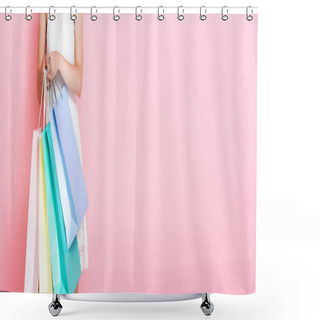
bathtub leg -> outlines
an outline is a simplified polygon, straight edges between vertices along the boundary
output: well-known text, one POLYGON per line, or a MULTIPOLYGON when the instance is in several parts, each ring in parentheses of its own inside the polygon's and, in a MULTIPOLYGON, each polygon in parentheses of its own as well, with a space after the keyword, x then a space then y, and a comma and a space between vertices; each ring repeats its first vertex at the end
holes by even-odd
POLYGON ((60 294, 53 294, 52 297, 52 301, 49 305, 48 307, 49 311, 52 316, 58 316, 63 308, 60 302, 60 294))
POLYGON ((214 309, 214 305, 213 304, 210 300, 210 294, 208 293, 201 293, 202 299, 202 303, 200 307, 203 313, 207 316, 211 315, 214 309))

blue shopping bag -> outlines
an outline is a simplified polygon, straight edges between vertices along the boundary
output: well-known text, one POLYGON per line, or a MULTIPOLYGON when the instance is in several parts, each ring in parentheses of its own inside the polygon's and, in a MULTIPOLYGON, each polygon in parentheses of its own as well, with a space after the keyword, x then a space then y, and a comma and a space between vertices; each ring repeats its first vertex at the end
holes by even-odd
POLYGON ((77 239, 74 240, 69 249, 68 249, 64 224, 59 186, 57 174, 53 143, 51 131, 51 123, 49 122, 42 133, 43 158, 45 181, 46 201, 48 221, 50 251, 51 259, 52 278, 53 288, 53 293, 58 294, 63 294, 74 293, 81 274, 81 270, 77 239))
POLYGON ((71 245, 81 225, 88 206, 88 199, 80 157, 69 104, 67 91, 65 86, 63 86, 58 97, 57 97, 52 109, 51 121, 55 128, 56 135, 60 149, 61 156, 64 170, 64 173, 70 209, 70 216, 68 222, 65 219, 66 227, 66 234, 68 245, 69 247, 71 245))
POLYGON ((57 128, 55 118, 53 114, 53 110, 51 110, 50 115, 51 130, 54 150, 59 187, 62 209, 63 213, 65 230, 66 234, 68 248, 70 248, 73 241, 77 234, 79 228, 77 218, 75 215, 74 207, 69 204, 72 199, 72 195, 69 183, 66 174, 67 170, 66 169, 65 162, 63 158, 61 148, 61 144, 58 137, 57 128))

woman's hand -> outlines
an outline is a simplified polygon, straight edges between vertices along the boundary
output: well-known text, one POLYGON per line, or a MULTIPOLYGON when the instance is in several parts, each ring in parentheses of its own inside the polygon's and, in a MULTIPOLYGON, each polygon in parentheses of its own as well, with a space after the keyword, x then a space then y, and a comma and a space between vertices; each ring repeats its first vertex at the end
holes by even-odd
POLYGON ((51 86, 51 82, 54 78, 56 75, 56 74, 60 69, 62 56, 59 52, 55 51, 53 51, 50 53, 49 60, 49 67, 48 78, 49 86, 51 86))
MULTIPOLYGON (((45 68, 46 69, 48 70, 48 68, 49 64, 48 59, 46 54, 44 54, 41 64, 40 70, 42 77, 44 73, 45 68)), ((47 82, 47 89, 49 88, 48 79, 48 74, 46 78, 47 82)))
POLYGON ((46 53, 43 57, 41 65, 41 70, 42 74, 44 73, 44 69, 47 68, 48 68, 48 59, 46 53))

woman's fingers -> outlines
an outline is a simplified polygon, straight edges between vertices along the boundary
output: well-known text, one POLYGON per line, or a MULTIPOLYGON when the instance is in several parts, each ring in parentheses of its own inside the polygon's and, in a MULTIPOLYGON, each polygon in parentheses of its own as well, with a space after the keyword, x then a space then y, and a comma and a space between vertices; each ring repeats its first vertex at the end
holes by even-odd
POLYGON ((48 61, 48 70, 49 70, 48 74, 50 77, 52 70, 52 57, 51 59, 52 55, 50 54, 48 61))
POLYGON ((45 67, 48 68, 49 64, 47 55, 45 54, 44 58, 45 60, 45 67))
POLYGON ((43 73, 46 67, 46 62, 44 57, 42 60, 41 67, 42 73, 43 73))
POLYGON ((56 61, 55 56, 56 58, 55 51, 52 51, 50 54, 50 58, 49 58, 51 66, 50 65, 51 73, 51 78, 52 80, 55 76, 57 71, 56 65, 56 61))
POLYGON ((47 79, 47 89, 51 88, 50 87, 50 75, 51 69, 50 71, 49 62, 51 61, 48 61, 47 75, 46 79, 47 77, 46 81, 47 79))

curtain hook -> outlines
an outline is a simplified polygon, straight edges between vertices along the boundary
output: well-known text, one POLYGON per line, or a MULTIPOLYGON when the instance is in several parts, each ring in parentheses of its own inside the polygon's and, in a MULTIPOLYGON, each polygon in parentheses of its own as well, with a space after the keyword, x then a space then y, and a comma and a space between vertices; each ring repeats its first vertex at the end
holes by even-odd
POLYGON ((181 21, 184 19, 184 15, 182 14, 184 14, 184 10, 183 6, 179 6, 177 9, 177 18, 180 22, 181 21), (180 8, 182 11, 182 13, 180 13, 180 8))
POLYGON ((253 10, 251 6, 248 6, 246 9, 246 17, 247 21, 252 21, 253 19, 253 10), (249 14, 249 8, 251 8, 251 14, 249 14))
MULTIPOLYGON (((121 17, 117 14, 115 14, 116 7, 117 9, 118 7, 119 6, 115 6, 114 8, 113 6, 113 19, 114 21, 118 21, 120 18, 121 17)), ((118 10, 118 14, 120 12, 119 8, 118 10)))
POLYGON ((70 18, 73 22, 74 21, 77 19, 77 15, 73 13, 73 10, 74 8, 76 13, 77 11, 77 10, 75 6, 71 6, 70 9, 70 18))
POLYGON ((142 20, 142 16, 140 13, 138 16, 138 8, 140 8, 142 14, 142 10, 141 6, 136 6, 135 10, 136 20, 138 21, 142 20))
POLYGON ((164 20, 165 16, 164 18, 164 10, 163 6, 158 6, 158 20, 160 21, 164 20), (163 13, 161 15, 160 12, 160 8, 162 8, 163 13))
POLYGON ((222 14, 221 18, 223 21, 227 21, 228 20, 228 16, 227 13, 228 15, 228 10, 227 6, 223 6, 221 9, 221 16, 222 14), (226 13, 224 13, 224 9, 226 9, 226 13))
MULTIPOLYGON (((5 9, 5 20, 7 21, 9 21, 13 18, 12 17, 9 13, 8 15, 8 10, 10 7, 11 6, 6 6, 5 9)), ((10 11, 11 12, 12 12, 11 8, 10 11)))
POLYGON ((32 20, 32 15, 30 14, 28 14, 28 10, 30 7, 30 13, 32 13, 32 10, 30 6, 26 6, 25 11, 25 19, 28 21, 32 20))
POLYGON ((200 20, 204 21, 205 19, 206 21, 207 15, 206 17, 207 8, 206 10, 205 6, 201 6, 200 9, 200 20))
MULTIPOLYGON (((94 6, 92 6, 90 12, 90 18, 92 21, 96 21, 97 19, 97 15, 93 14, 93 8, 97 8, 94 6)), ((97 13, 97 9, 95 9, 96 14, 97 13)))
POLYGON ((53 14, 51 14, 51 10, 52 8, 55 13, 55 11, 54 6, 50 6, 49 9, 49 18, 51 21, 55 20, 56 16, 53 14))

